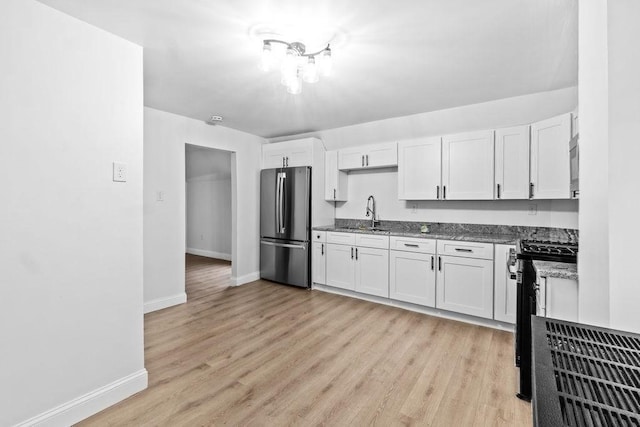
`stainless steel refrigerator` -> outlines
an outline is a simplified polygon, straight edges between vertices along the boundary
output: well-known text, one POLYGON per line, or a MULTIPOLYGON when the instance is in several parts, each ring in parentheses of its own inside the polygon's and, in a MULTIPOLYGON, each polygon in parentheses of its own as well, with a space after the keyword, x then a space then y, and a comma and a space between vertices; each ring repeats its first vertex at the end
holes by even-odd
POLYGON ((310 288, 310 247, 311 225, 311 167, 292 167, 288 168, 266 169, 261 171, 260 227, 261 233, 260 256, 260 277, 272 281, 306 288, 310 288))

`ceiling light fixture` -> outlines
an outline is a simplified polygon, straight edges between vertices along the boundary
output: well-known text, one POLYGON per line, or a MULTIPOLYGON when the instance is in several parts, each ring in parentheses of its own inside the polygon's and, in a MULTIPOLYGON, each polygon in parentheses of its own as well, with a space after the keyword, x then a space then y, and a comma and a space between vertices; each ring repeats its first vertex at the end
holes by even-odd
POLYGON ((267 72, 274 68, 279 59, 280 59, 281 83, 287 87, 287 91, 292 94, 299 94, 302 90, 302 81, 309 83, 314 83, 319 81, 319 75, 330 76, 332 68, 331 48, 329 44, 324 48, 316 52, 310 53, 306 53, 306 46, 300 42, 294 42, 290 43, 282 40, 274 39, 264 39, 263 45, 262 57, 260 67, 263 71, 267 72), (277 58, 273 48, 273 44, 280 44, 286 46, 285 58, 277 58))

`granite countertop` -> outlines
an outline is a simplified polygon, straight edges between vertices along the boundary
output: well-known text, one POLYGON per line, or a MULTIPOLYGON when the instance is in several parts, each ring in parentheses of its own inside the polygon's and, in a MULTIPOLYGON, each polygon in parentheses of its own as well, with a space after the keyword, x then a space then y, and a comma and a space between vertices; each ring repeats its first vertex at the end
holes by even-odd
POLYGON ((569 263, 545 261, 534 260, 533 263, 534 268, 539 276, 544 277, 559 278, 575 280, 578 280, 577 264, 573 263, 569 263))
POLYGON ((374 234, 383 235, 420 238, 430 239, 447 240, 469 241, 485 243, 504 244, 514 244, 519 236, 511 234, 479 233, 471 232, 449 233, 434 233, 430 232, 426 233, 415 232, 399 229, 390 228, 382 230, 373 230, 354 227, 343 227, 330 225, 332 226, 325 226, 313 227, 313 230, 322 231, 332 231, 352 233, 374 234))

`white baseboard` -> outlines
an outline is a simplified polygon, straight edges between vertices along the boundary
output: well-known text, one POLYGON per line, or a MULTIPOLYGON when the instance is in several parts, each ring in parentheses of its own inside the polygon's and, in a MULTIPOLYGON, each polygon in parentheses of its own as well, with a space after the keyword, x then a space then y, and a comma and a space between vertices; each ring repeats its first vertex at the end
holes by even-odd
POLYGON ((255 281, 260 279, 260 273, 261 272, 257 271, 252 273, 238 277, 232 277, 231 280, 232 286, 238 286, 255 281))
POLYGON ((314 283, 312 289, 359 299, 404 309, 424 314, 463 322, 511 332, 514 332, 514 325, 496 320, 482 318, 435 308, 427 307, 395 300, 388 298, 368 295, 352 291, 314 283))
POLYGON ((18 424, 14 427, 41 426, 69 426, 87 418, 121 401, 134 394, 147 388, 148 384, 148 374, 145 368, 134 373, 88 393, 18 424))
POLYGON ((184 303, 187 301, 187 296, 185 292, 179 294, 167 297, 155 299, 144 303, 144 314, 148 313, 184 303))
POLYGON ((229 254, 218 252, 199 249, 191 248, 186 248, 186 253, 194 255, 202 256, 212 258, 225 260, 230 261, 232 260, 231 254, 229 254))

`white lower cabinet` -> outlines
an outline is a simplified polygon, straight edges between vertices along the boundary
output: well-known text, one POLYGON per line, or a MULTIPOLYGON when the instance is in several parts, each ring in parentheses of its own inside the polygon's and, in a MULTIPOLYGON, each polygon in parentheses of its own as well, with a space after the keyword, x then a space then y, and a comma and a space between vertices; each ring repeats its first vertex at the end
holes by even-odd
POLYGON ((460 257, 447 255, 443 256, 438 255, 438 262, 436 300, 436 307, 447 310, 485 318, 493 319, 493 260, 460 257))
POLYGON ((339 243, 326 243, 326 284, 333 287, 355 291, 366 294, 385 297, 389 297, 389 249, 389 236, 329 232, 327 236, 327 242, 341 242, 339 243), (360 246, 356 244, 365 244, 368 246, 360 246))
POLYGON ((516 324, 516 301, 517 285, 516 280, 510 278, 510 273, 507 269, 507 263, 510 256, 510 250, 515 251, 515 246, 509 245, 495 244, 494 270, 495 275, 494 284, 494 319, 500 321, 516 324))
POLYGON ((355 290, 355 263, 353 257, 354 248, 351 246, 327 243, 326 248, 326 284, 334 287, 351 290, 355 290))
POLYGON ((319 284, 326 284, 326 243, 322 242, 315 242, 315 240, 312 244, 312 282, 319 284))
POLYGON ((435 255, 422 253, 400 251, 390 250, 389 275, 389 295, 392 299, 435 308, 436 281, 435 264, 435 255))
POLYGON ((384 249, 360 247, 355 247, 356 254, 355 261, 355 291, 367 294, 384 297, 389 297, 389 249, 384 249))

